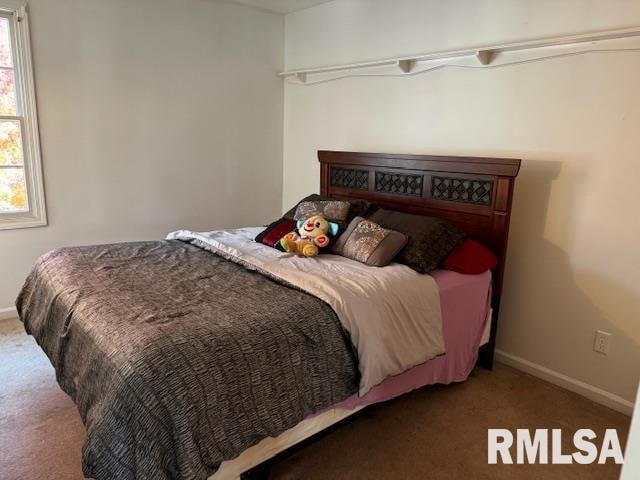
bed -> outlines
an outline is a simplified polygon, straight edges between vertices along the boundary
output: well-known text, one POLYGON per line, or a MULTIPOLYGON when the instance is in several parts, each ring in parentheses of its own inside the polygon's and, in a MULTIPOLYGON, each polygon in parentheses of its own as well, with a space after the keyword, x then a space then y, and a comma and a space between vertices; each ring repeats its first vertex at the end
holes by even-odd
POLYGON ((84 474, 98 479, 154 478, 249 478, 266 460, 374 402, 380 402, 425 385, 464 380, 476 363, 491 369, 501 293, 514 182, 521 161, 509 159, 399 155, 320 151, 320 194, 329 197, 368 200, 389 209, 447 219, 490 248, 500 261, 493 272, 470 277, 445 271, 420 276, 407 267, 391 264, 372 277, 365 269, 332 254, 314 262, 301 262, 257 249, 251 228, 200 235, 178 231, 170 240, 60 249, 40 257, 17 300, 19 316, 53 363, 60 386, 75 400, 88 432, 83 452, 84 474), (383 309, 403 326, 382 341, 368 331, 384 321, 383 309), (364 303, 348 287, 355 284, 366 284, 364 303), (388 350, 391 343, 414 345, 401 354, 388 350), (416 321, 421 313, 433 308, 432 324, 416 321), (381 284, 390 288, 384 298, 375 298, 381 284), (375 360, 388 357, 388 364, 375 360), (400 280, 404 288, 393 287, 400 280))

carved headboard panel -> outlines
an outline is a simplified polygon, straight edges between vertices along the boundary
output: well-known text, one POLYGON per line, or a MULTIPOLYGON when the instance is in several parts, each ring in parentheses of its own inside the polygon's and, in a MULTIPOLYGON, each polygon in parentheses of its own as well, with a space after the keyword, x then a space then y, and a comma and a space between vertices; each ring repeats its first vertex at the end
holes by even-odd
POLYGON ((465 230, 470 238, 476 239, 491 249, 498 258, 500 264, 494 273, 493 298, 494 318, 489 356, 492 361, 500 295, 502 286, 514 185, 521 161, 517 159, 436 156, 328 151, 319 151, 318 155, 321 166, 320 194, 333 197, 366 199, 383 207, 410 213, 434 216, 445 219, 465 230))

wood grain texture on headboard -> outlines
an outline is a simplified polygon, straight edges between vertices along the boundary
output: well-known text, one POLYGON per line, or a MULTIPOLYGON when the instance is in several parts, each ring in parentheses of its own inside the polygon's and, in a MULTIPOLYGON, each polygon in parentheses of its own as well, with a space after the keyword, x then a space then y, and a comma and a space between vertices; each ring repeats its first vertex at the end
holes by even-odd
POLYGON ((493 273, 494 280, 492 301, 493 315, 491 338, 487 345, 481 349, 479 363, 488 368, 492 367, 500 299, 502 289, 514 184, 522 161, 518 159, 394 154, 333 151, 319 151, 318 156, 321 166, 320 194, 332 197, 365 199, 383 207, 403 212, 440 217, 464 229, 470 238, 478 240, 492 250, 499 260, 499 265, 493 273))

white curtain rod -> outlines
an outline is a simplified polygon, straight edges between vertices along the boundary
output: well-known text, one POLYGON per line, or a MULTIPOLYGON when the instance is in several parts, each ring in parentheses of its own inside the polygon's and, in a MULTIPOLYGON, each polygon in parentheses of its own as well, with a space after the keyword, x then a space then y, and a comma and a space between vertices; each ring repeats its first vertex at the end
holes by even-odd
POLYGON ((304 84, 307 75, 336 72, 341 71, 385 66, 396 65, 403 73, 407 74, 411 72, 416 62, 451 59, 464 57, 475 56, 481 65, 489 65, 496 53, 519 51, 587 43, 640 36, 640 26, 625 29, 593 32, 583 34, 533 40, 529 41, 456 50, 450 50, 419 54, 373 61, 300 69, 289 70, 279 73, 283 77, 295 77, 304 84))

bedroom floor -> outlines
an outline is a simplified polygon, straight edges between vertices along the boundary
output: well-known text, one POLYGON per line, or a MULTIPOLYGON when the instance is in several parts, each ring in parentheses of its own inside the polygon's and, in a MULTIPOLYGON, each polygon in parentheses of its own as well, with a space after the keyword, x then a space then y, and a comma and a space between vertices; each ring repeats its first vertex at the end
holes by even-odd
MULTIPOLYGON (((572 433, 579 428, 593 428, 600 436, 605 428, 616 428, 623 444, 626 440, 630 418, 533 377, 503 365, 497 365, 493 373, 477 369, 468 381, 460 384, 425 388, 382 405, 370 407, 353 420, 299 449, 295 453, 273 465, 270 479, 363 479, 376 478, 421 479, 427 477, 431 480, 464 478, 483 479, 618 479, 619 467, 610 463, 603 465, 530 466, 526 465, 498 466, 487 465, 487 428, 563 428, 563 452, 570 452, 572 433)), ((74 405, 56 384, 54 371, 48 360, 17 320, 0 321, 0 477, 7 480, 58 479, 71 480, 82 479, 80 460, 84 429, 74 405)))

